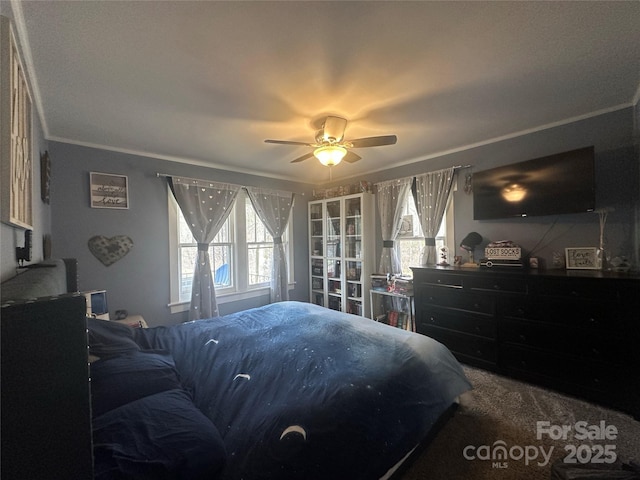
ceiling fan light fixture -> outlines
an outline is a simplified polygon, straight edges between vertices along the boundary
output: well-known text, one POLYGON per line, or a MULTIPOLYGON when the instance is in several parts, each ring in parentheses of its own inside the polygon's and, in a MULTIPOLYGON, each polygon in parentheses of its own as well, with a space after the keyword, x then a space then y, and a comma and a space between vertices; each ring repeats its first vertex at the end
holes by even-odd
POLYGON ((331 166, 338 165, 342 160, 347 153, 347 149, 341 146, 337 145, 325 145, 327 146, 322 146, 314 150, 314 156, 325 166, 331 166))

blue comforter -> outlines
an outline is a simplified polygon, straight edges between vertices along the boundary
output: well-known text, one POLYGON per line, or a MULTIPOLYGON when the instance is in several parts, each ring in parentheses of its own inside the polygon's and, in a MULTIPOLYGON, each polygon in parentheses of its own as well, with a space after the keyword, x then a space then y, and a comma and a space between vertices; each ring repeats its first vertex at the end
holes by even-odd
POLYGON ((459 364, 443 345, 427 337, 354 316, 305 303, 283 302, 208 320, 201 320, 175 326, 135 330, 134 339, 141 349, 170 352, 180 382, 195 406, 218 430, 226 451, 225 467, 215 475, 228 480, 277 479, 377 479, 406 455, 429 431, 458 395, 471 388, 459 364))

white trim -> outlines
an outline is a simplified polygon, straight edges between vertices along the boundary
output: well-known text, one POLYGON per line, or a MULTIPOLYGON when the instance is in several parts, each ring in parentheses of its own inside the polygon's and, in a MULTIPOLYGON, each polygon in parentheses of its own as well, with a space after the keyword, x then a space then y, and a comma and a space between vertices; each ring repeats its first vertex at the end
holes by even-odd
POLYGON ((81 146, 126 154, 163 160, 189 165, 206 167, 226 171, 282 180, 292 181, 298 183, 306 183, 297 178, 283 175, 278 175, 251 169, 241 168, 237 166, 220 164, 210 160, 204 160, 174 156, 139 150, 115 147, 105 145, 91 142, 78 141, 56 136, 50 136, 45 134, 47 140, 74 145, 81 146))
POLYGON ((632 106, 636 107, 635 106, 640 102, 640 82, 632 100, 632 106))
MULTIPOLYGON (((393 168, 419 163, 420 162, 453 154, 515 138, 580 121, 632 107, 635 105, 631 103, 625 103, 577 116, 523 130, 477 142, 433 153, 426 156, 393 163, 393 168)), ((388 166, 377 169, 368 171, 367 174, 371 174, 391 169, 388 166)), ((361 177, 361 173, 352 176, 342 177, 342 183, 350 178, 361 177)), ((639 90, 635 95, 640 98, 640 86, 639 90)), ((473 164, 465 167, 473 167, 473 164)), ((331 181, 319 185, 322 185, 331 181)))
POLYGON ((48 137, 48 129, 40 92, 35 69, 28 35, 26 27, 21 2, 21 0, 11 0, 11 5, 14 19, 13 23, 18 34, 18 38, 17 47, 21 52, 28 75, 27 76, 32 96, 32 103, 36 108, 38 117, 40 121, 44 136, 48 137))
MULTIPOLYGON (((236 292, 225 294, 216 294, 216 301, 218 305, 264 296, 270 296, 270 291, 269 287, 263 287, 241 292, 236 292)), ((190 305, 190 301, 179 302, 171 303, 167 305, 170 309, 171 314, 189 311, 190 305)))

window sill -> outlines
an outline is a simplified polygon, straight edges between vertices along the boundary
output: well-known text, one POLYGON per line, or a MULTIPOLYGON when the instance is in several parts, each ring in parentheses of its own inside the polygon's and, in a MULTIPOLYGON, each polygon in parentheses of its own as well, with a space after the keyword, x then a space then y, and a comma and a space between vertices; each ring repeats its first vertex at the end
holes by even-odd
MULTIPOLYGON (((232 292, 226 293, 222 292, 217 294, 216 299, 218 305, 254 298, 270 294, 270 287, 262 287, 242 292, 232 292)), ((182 301, 168 304, 171 314, 184 312, 189 310, 190 306, 190 301, 182 301)), ((294 284, 290 283, 288 287, 290 289, 294 288, 294 284)))

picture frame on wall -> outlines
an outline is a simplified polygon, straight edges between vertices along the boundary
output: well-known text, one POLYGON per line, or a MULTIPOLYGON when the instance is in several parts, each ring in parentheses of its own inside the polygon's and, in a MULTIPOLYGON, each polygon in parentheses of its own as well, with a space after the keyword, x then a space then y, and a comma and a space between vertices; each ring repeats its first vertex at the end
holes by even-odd
POLYGON ((124 175, 111 174, 96 172, 90 172, 90 200, 91 208, 124 209, 129 209, 128 177, 124 175))
POLYGON ((0 205, 0 213, 1 221, 15 227, 33 229, 33 179, 34 171, 32 145, 32 101, 26 74, 20 55, 12 26, 8 18, 0 16, 1 27, 0 34, 0 113, 2 117, 0 121, 0 190, 1 194, 0 205))
POLYGON ((572 269, 595 270, 599 269, 598 252, 598 248, 594 247, 570 247, 565 248, 566 264, 566 269, 572 269))

